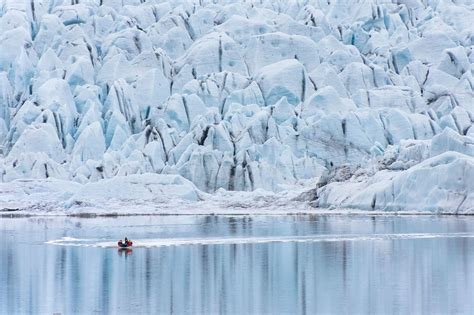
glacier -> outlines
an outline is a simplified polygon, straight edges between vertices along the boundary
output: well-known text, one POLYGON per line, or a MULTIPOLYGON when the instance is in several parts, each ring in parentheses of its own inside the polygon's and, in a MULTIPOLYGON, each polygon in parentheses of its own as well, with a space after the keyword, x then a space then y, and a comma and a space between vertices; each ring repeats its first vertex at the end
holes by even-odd
POLYGON ((257 207, 270 211, 303 212, 341 209, 397 212, 474 213, 474 3, 469 0, 294 0, 288 1, 170 0, 0 0, 0 212, 89 212, 155 212, 185 209, 204 212, 233 211, 257 207))

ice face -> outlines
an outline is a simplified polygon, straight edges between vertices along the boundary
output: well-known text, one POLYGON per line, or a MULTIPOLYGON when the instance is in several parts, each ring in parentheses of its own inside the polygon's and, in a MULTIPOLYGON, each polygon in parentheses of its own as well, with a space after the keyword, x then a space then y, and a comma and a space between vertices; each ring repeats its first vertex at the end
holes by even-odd
POLYGON ((335 205, 343 207, 349 207, 367 210, 405 211, 425 211, 451 213, 474 213, 474 189, 472 180, 465 180, 474 177, 474 164, 471 157, 455 152, 446 152, 401 172, 392 173, 388 172, 380 173, 369 179, 348 184, 333 183, 321 189, 318 202, 320 206, 335 205))
MULTIPOLYGON (((51 177, 84 183, 99 182, 113 183, 114 177, 150 173, 169 174, 186 178, 202 191, 263 189, 281 191, 310 179, 323 184, 340 178, 338 189, 354 185, 355 170, 365 174, 367 182, 417 180, 434 165, 425 161, 442 156, 450 156, 443 168, 456 170, 471 163, 474 110, 472 4, 468 1, 412 1, 351 3, 343 0, 327 2, 315 0, 278 2, 267 0, 252 3, 225 1, 94 1, 34 1, 30 4, 7 0, 0 7, 0 166, 2 180, 51 177), (452 159, 451 150, 463 155, 452 159), (389 171, 399 174, 383 177, 389 171)), ((332 182, 323 192, 324 205, 342 205, 332 182)), ((395 209, 404 205, 400 196, 396 201, 377 197, 375 208, 395 209)), ((365 207, 372 202, 372 193, 362 193, 344 205, 365 207)), ((449 176, 431 184, 446 187, 459 179, 449 176)), ((429 195, 430 187, 418 189, 429 195)), ((440 208, 448 205, 439 199, 440 208)))

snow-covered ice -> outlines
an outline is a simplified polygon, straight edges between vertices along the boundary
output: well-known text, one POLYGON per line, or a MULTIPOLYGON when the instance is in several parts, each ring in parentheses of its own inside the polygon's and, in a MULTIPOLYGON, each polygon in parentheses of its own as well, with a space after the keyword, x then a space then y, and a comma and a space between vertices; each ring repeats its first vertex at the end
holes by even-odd
POLYGON ((192 211, 205 212, 233 211, 255 207, 267 211, 319 211, 313 207, 358 209, 365 211, 426 211, 444 213, 474 213, 474 5, 473 1, 423 0, 282 1, 172 0, 132 0, 30 1, 0 0, 0 211, 15 210, 34 213, 140 213, 192 211))

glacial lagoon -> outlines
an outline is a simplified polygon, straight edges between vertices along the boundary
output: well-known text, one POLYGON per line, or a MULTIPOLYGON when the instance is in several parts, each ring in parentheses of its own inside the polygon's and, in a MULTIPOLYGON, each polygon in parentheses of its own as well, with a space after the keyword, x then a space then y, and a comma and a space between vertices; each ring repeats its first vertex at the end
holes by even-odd
POLYGON ((137 216, 88 218, 62 217, 0 218, 0 314, 35 313, 137 314, 142 313, 207 314, 215 313, 242 314, 372 314, 415 313, 437 314, 474 313, 474 218, 466 216, 364 216, 295 215, 291 216, 137 216), (132 239, 136 247, 129 251, 120 251, 115 246, 116 241, 126 236, 132 239))

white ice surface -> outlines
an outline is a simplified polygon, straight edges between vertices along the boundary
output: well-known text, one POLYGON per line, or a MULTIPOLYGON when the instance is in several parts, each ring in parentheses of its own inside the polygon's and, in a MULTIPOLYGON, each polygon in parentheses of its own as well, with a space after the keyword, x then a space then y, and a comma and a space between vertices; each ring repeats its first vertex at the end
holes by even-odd
POLYGON ((106 213, 185 211, 211 212, 244 207, 277 211, 315 211, 308 202, 329 208, 344 207, 374 210, 455 212, 472 213, 472 178, 474 122, 474 27, 474 6, 472 1, 319 1, 178 1, 109 1, 87 0, 24 1, 0 0, 0 209, 22 209, 39 213, 48 211, 106 213))

